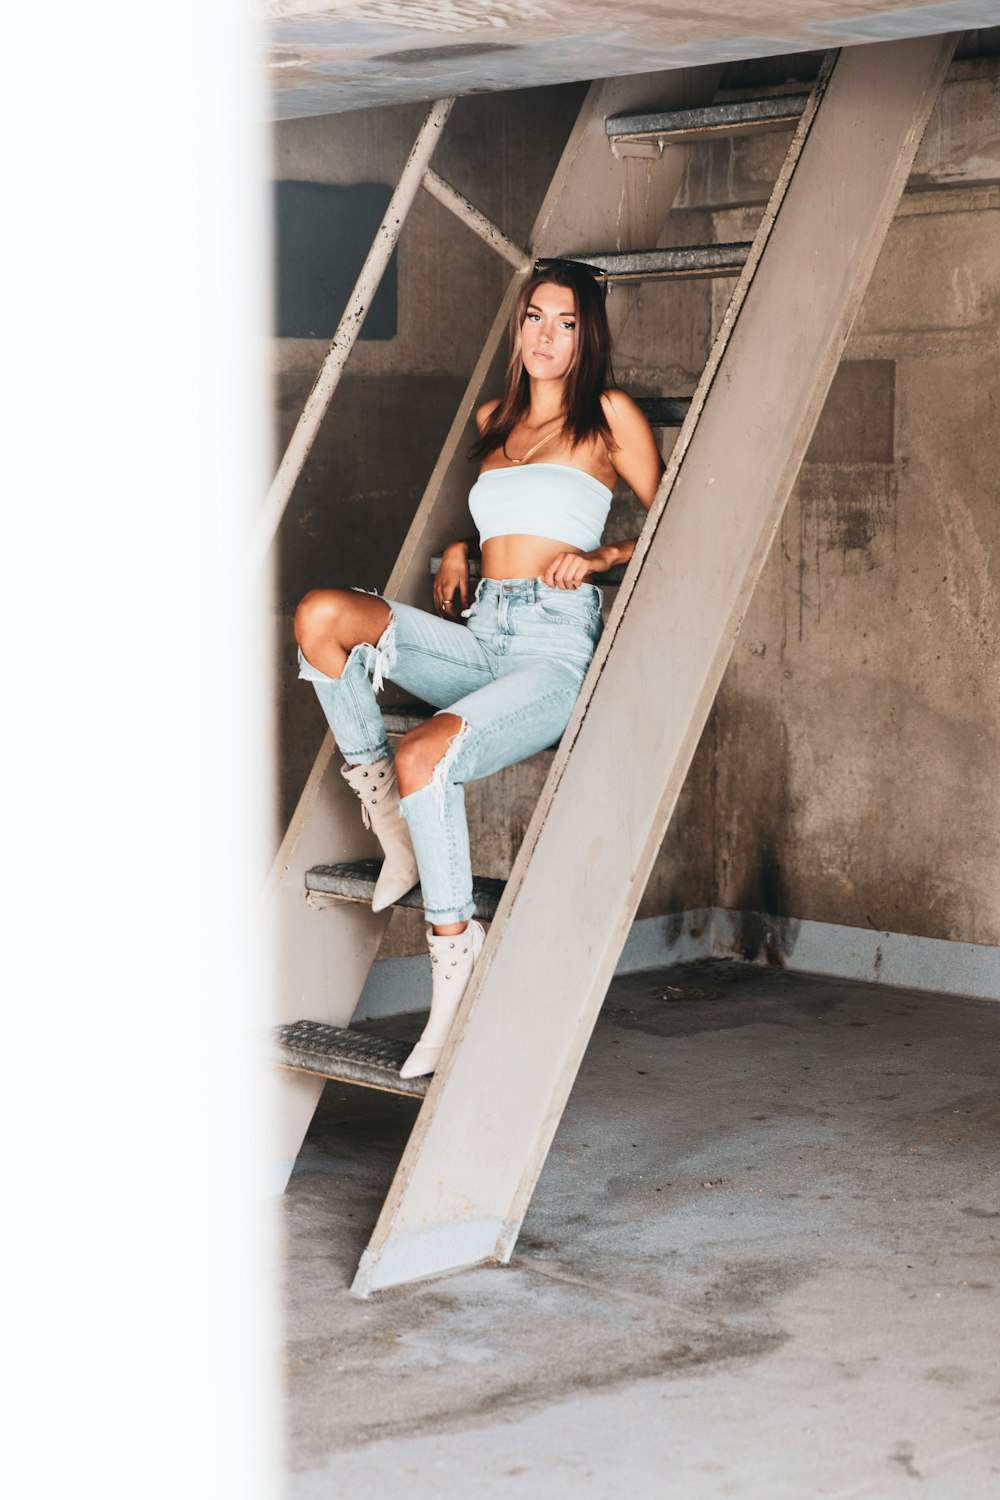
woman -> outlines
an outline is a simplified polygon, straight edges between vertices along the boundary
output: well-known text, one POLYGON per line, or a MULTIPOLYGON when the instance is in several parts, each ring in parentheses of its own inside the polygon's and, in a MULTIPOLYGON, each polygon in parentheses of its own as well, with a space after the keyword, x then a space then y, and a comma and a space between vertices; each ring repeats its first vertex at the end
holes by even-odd
POLYGON ((599 274, 574 262, 538 262, 519 297, 512 325, 512 350, 503 398, 485 403, 476 413, 479 437, 471 455, 482 463, 468 503, 482 540, 482 578, 470 609, 468 543, 448 546, 434 584, 435 615, 355 590, 321 589, 306 594, 295 617, 302 676, 313 682, 345 763, 343 774, 358 796, 386 854, 372 904, 379 911, 421 883, 432 964, 433 994, 429 1023, 400 1072, 406 1078, 433 1072, 483 943, 484 929, 475 921, 463 785, 550 747, 565 729, 602 628, 599 591, 588 579, 631 557, 636 541, 600 545, 614 486, 621 477, 648 510, 664 469, 654 436, 639 408, 624 392, 609 387, 610 341, 599 274), (393 763, 375 695, 387 678, 440 710, 400 740, 393 763))

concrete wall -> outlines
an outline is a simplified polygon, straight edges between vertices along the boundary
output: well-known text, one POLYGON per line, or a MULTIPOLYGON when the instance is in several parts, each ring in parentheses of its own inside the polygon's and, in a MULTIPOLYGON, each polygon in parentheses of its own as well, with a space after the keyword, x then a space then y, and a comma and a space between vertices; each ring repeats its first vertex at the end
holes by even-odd
MULTIPOLYGON (((982 944, 1000 944, 1000 508, 996 473, 1000 376, 1000 68, 995 60, 956 63, 931 123, 737 646, 695 767, 698 784, 712 789, 700 836, 711 839, 715 906, 982 944)), ((756 206, 725 207, 717 173, 708 193, 716 238, 742 238, 756 221, 756 206)), ((739 148, 729 152, 735 202, 751 199, 739 148)), ((697 178, 705 156, 689 178, 686 200, 705 213, 697 178)), ((669 866, 680 855, 675 828, 660 859, 669 866)), ((758 164, 778 143, 760 137, 752 146, 758 164)), ((715 283, 713 319, 721 315, 726 289, 715 283)))
MULTIPOLYGON (((638 915, 720 908, 981 944, 1000 944, 1000 715, 998 618, 1000 510, 995 476, 1000 315, 998 62, 983 58, 955 63, 878 266, 638 915)), ((499 295, 505 270, 436 204, 424 202, 405 233, 400 258, 400 335, 391 345, 360 345, 284 530, 280 585, 281 615, 314 582, 383 584, 499 295)), ((524 235, 572 117, 579 90, 556 89, 462 101, 461 126, 437 166, 517 237, 524 235), (501 143, 484 164, 483 138, 501 143)), ((715 283, 645 288, 616 353, 617 377, 632 392, 689 393, 698 378, 729 289, 715 283)), ((784 138, 774 136, 697 148, 669 230, 671 243, 750 237, 783 152, 784 138)), ((279 172, 330 181, 393 180, 422 113, 408 109, 283 124, 276 135, 279 172)), ((466 790, 477 870, 506 876, 549 763, 541 757, 466 790)), ((293 802, 323 730, 316 708, 295 679, 283 644, 283 811, 293 802)), ((281 428, 292 424, 323 349, 288 342, 277 349, 281 428)), ((395 913, 381 955, 415 953, 423 946, 418 916, 395 913)), ((615 502, 617 534, 630 534, 636 513, 627 498, 615 502)), ((762 925, 746 922, 746 956, 756 956, 762 925)))

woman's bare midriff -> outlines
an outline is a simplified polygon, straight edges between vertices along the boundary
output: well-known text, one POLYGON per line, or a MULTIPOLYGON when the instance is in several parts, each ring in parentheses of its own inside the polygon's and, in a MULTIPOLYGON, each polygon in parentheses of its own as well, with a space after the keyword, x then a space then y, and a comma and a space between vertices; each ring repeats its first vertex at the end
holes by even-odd
POLYGON ((543 573, 560 553, 570 552, 581 556, 581 549, 559 541, 535 536, 514 534, 490 539, 482 544, 482 576, 496 580, 522 578, 536 578, 543 573))

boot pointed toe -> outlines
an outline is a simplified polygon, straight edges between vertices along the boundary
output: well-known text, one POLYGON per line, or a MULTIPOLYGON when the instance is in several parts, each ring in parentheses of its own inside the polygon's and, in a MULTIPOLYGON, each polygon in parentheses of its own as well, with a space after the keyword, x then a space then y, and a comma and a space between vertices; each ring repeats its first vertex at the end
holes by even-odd
POLYGON ((418 1042, 400 1068, 400 1077, 406 1079, 432 1074, 436 1068, 443 1050, 443 1046, 429 1046, 418 1042))
POLYGON ((419 873, 414 862, 410 869, 388 869, 388 863, 384 864, 374 889, 371 910, 376 913, 389 907, 406 895, 419 884, 419 873))

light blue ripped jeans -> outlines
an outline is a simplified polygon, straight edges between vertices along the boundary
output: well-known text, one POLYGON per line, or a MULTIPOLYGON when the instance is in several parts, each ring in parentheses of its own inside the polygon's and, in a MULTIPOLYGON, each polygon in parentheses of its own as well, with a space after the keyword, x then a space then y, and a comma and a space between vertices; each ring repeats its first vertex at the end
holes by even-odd
POLYGON ((299 655, 301 677, 312 681, 341 754, 349 764, 372 764, 389 754, 386 731, 375 695, 385 679, 463 721, 427 787, 400 799, 415 850, 427 921, 440 925, 465 921, 475 913, 463 784, 494 773, 555 744, 565 730, 602 629, 600 590, 588 583, 575 590, 557 590, 535 579, 481 580, 465 626, 388 599, 393 618, 377 645, 354 647, 340 679, 329 678, 299 655))

